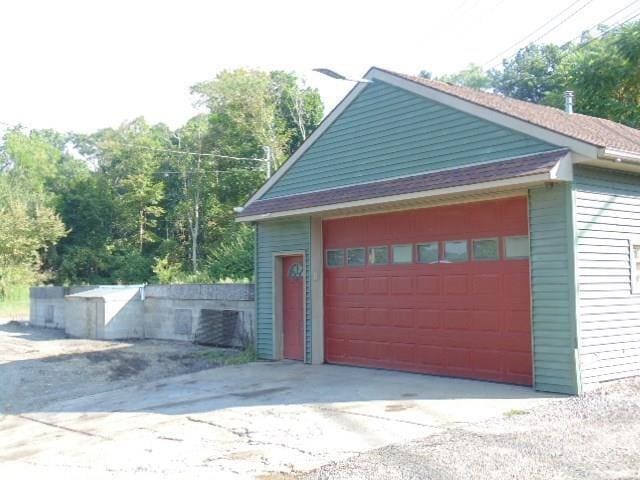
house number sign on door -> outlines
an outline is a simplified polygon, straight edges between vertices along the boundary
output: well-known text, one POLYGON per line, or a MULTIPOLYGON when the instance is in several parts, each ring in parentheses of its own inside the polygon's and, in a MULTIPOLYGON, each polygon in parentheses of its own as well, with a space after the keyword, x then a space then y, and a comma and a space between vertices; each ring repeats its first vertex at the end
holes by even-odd
POLYGON ((301 263, 293 263, 289 269, 288 274, 289 278, 298 278, 302 277, 303 269, 301 263))

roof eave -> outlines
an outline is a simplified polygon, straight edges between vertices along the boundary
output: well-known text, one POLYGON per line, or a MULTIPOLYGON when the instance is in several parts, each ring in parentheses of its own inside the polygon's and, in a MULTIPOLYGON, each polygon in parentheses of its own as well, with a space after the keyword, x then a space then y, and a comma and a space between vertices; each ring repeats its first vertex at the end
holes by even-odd
POLYGON ((620 160, 632 162, 636 162, 640 163, 640 153, 607 147, 603 149, 602 153, 598 157, 602 158, 614 160, 620 160))
MULTIPOLYGON (((569 159, 568 169, 566 164, 560 165, 561 161, 548 172, 472 184, 410 193, 365 199, 334 204, 330 204, 291 210, 236 217, 236 222, 252 222, 304 215, 320 214, 331 211, 344 210, 361 207, 389 204, 411 200, 434 198, 461 195, 515 187, 525 187, 550 182, 571 181, 571 164, 569 159)), ((565 158, 570 158, 568 154, 565 158)))

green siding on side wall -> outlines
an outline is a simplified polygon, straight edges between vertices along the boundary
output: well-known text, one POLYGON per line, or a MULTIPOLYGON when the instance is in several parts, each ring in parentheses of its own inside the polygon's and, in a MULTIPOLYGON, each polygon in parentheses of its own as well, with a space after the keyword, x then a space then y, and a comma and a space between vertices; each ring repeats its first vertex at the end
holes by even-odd
POLYGON ((365 88, 340 116, 285 174, 261 198, 270 198, 415 174, 551 150, 557 147, 446 106, 377 80, 365 88))
POLYGON ((579 287, 580 351, 582 381, 584 385, 640 374, 640 295, 631 293, 631 260, 628 239, 640 237, 640 176, 622 172, 616 172, 597 168, 575 167, 574 174, 575 217, 577 238, 577 254, 579 287))
POLYGON ((571 205, 571 187, 567 184, 555 184, 552 188, 546 187, 531 189, 529 197, 530 219, 532 303, 533 319, 532 331, 534 354, 534 383, 537 390, 562 393, 579 393, 577 378, 575 356, 575 327, 576 323, 575 296, 575 281, 573 255, 573 235, 571 205))
POLYGON ((259 357, 265 359, 274 359, 273 344, 273 255, 281 252, 294 251, 304 251, 306 255, 306 345, 306 361, 310 361, 311 331, 310 273, 310 218, 301 218, 303 219, 257 222, 256 296, 257 300, 257 349, 259 357))

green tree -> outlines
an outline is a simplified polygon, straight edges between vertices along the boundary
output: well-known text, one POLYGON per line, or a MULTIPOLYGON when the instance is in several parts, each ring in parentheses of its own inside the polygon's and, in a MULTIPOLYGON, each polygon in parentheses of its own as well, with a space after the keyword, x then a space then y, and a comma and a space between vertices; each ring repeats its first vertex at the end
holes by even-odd
POLYGON ((162 150, 169 146, 170 130, 162 125, 151 126, 141 117, 129 123, 124 124, 117 129, 108 129, 100 131, 93 136, 94 149, 98 151, 98 168, 107 180, 114 193, 115 208, 118 212, 117 226, 119 238, 123 240, 123 246, 130 247, 135 245, 139 253, 143 252, 145 245, 158 241, 154 230, 160 217, 165 211, 160 205, 164 197, 164 186, 159 169, 163 155, 162 150))
POLYGON ((286 150, 286 156, 290 155, 299 147, 322 120, 324 108, 318 91, 307 86, 293 73, 281 71, 274 71, 270 73, 273 92, 277 110, 277 115, 283 119, 286 136, 289 140, 286 150))
POLYGON ((55 175, 63 155, 55 146, 50 144, 45 137, 34 131, 26 133, 21 128, 14 128, 5 133, 0 150, 0 298, 4 298, 12 289, 33 284, 44 279, 43 259, 48 249, 66 234, 65 226, 53 208, 53 197, 47 190, 46 185, 55 175))
POLYGON ((280 165, 317 125, 323 116, 323 107, 318 91, 304 86, 295 74, 279 71, 269 72, 239 69, 221 72, 214 80, 200 83, 193 86, 192 91, 198 98, 198 103, 207 107, 209 111, 209 131, 207 148, 210 152, 241 157, 251 157, 262 158, 264 153, 263 147, 270 147, 276 167, 280 165))
POLYGON ((198 272, 199 260, 199 245, 201 234, 201 225, 204 207, 212 190, 212 184, 215 180, 215 160, 208 156, 203 155, 203 140, 207 132, 208 120, 205 114, 193 118, 174 135, 179 153, 173 155, 169 164, 172 169, 172 173, 178 181, 175 189, 174 218, 177 225, 186 227, 185 229, 190 239, 190 254, 192 272, 198 272))
POLYGON ((614 30, 606 30, 606 34, 594 39, 585 38, 582 43, 575 46, 563 57, 555 78, 556 86, 555 91, 549 93, 547 102, 561 108, 563 101, 562 94, 564 90, 574 90, 576 98, 576 111, 582 113, 613 120, 636 128, 640 127, 640 52, 640 21, 614 30))
POLYGON ((545 99, 549 93, 557 91, 561 82, 556 72, 566 51, 555 45, 551 44, 543 45, 531 44, 518 51, 514 57, 503 60, 501 69, 494 69, 489 72, 492 87, 497 91, 507 96, 535 103, 544 103, 545 99))
POLYGON ((0 171, 9 173, 14 183, 20 183, 22 187, 38 195, 44 195, 47 189, 48 182, 54 179, 58 172, 58 167, 63 156, 60 149, 48 142, 44 136, 36 131, 25 132, 19 126, 9 130, 5 135, 3 141, 2 155, 0 157, 0 171))
POLYGON ((482 68, 481 66, 474 64, 470 64, 465 68, 456 73, 444 75, 435 79, 456 85, 486 90, 491 87, 491 80, 486 72, 482 68))
POLYGON ((202 205, 201 250, 207 254, 207 270, 213 278, 232 277, 229 266, 236 258, 244 279, 247 275, 241 259, 253 258, 252 243, 247 240, 247 231, 235 224, 233 207, 243 204, 265 179, 265 168, 260 168, 260 164, 251 158, 264 158, 264 147, 269 147, 275 167, 279 166, 310 134, 317 126, 323 116, 323 106, 318 92, 305 86, 294 74, 280 71, 268 72, 242 69, 220 73, 214 80, 195 85, 192 90, 198 97, 200 104, 208 108, 208 126, 203 145, 207 153, 246 158, 250 160, 229 159, 214 157, 204 170, 212 172, 202 205), (221 252, 239 248, 233 258, 224 258, 221 252))

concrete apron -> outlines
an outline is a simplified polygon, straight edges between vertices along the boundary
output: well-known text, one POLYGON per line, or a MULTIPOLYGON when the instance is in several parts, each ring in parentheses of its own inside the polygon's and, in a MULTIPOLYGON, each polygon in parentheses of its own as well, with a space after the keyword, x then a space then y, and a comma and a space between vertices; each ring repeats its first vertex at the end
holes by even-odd
POLYGON ((0 473, 64 474, 64 478, 119 478, 135 473, 136 478, 154 478, 162 474, 177 478, 196 478, 217 473, 216 478, 247 478, 295 470, 307 470, 391 443, 400 443, 435 434, 451 426, 473 429, 473 424, 515 410, 524 410, 559 397, 535 392, 529 388, 483 382, 377 370, 325 365, 313 366, 284 361, 223 367, 50 405, 43 411, 0 417, 0 473))

